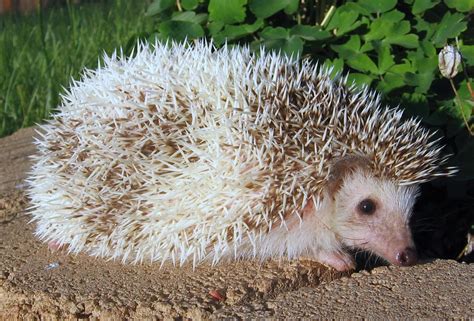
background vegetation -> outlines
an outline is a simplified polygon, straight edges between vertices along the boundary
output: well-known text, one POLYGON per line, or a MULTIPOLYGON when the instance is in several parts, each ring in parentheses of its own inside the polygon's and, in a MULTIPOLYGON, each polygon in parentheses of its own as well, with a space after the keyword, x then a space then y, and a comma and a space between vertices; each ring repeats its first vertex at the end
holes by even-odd
POLYGON ((95 68, 104 51, 110 54, 114 49, 124 45, 137 34, 153 30, 154 22, 143 16, 149 2, 142 0, 134 1, 119 0, 89 2, 73 5, 66 1, 64 5, 59 5, 27 15, 12 13, 0 16, 0 138, 20 128, 30 126, 45 119, 59 103, 63 87, 67 87, 72 78, 78 78, 84 67, 95 68))
POLYGON ((447 43, 458 46, 464 58, 465 72, 474 75, 474 27, 472 21, 474 0, 368 0, 346 1, 314 0, 180 0, 130 1, 122 0, 87 3, 51 8, 29 16, 12 15, 0 17, 0 136, 42 120, 57 106, 63 86, 67 86, 72 76, 77 79, 83 67, 95 68, 99 57, 104 50, 109 53, 115 48, 121 46, 130 54, 138 39, 190 41, 203 37, 212 38, 216 46, 242 44, 258 50, 261 46, 288 54, 309 57, 333 68, 333 72, 350 72, 349 79, 359 85, 368 85, 381 93, 385 104, 404 107, 407 116, 421 117, 425 126, 437 131, 449 153, 454 153, 452 164, 460 167, 461 171, 454 179, 437 181, 423 185, 422 197, 417 204, 417 216, 414 220, 417 243, 425 256, 456 257, 465 243, 465 238, 474 223, 474 140, 467 129, 472 123, 474 111, 473 99, 468 90, 468 76, 462 71, 452 80, 460 98, 455 97, 449 81, 441 76, 438 69, 438 53, 447 43))

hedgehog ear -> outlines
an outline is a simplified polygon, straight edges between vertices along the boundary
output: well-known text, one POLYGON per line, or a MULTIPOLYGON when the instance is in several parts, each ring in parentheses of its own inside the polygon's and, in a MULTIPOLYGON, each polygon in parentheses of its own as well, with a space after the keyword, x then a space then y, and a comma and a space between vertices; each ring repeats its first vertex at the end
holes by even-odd
POLYGON ((344 179, 353 173, 358 170, 368 170, 370 166, 370 162, 369 158, 363 156, 355 155, 348 155, 341 157, 334 160, 330 167, 330 171, 328 183, 328 189, 329 195, 334 196, 339 190, 342 186, 344 179))

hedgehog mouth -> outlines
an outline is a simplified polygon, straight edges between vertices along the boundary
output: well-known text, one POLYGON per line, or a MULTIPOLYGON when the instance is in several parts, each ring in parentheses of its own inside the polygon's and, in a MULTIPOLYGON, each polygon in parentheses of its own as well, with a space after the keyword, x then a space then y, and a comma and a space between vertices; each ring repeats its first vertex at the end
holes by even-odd
MULTIPOLYGON (((365 255, 365 258, 369 264, 378 265, 382 264, 383 265, 408 266, 411 266, 416 264, 418 260, 417 252, 413 244, 409 244, 399 247, 395 247, 385 250, 380 251, 364 248, 360 248, 365 255)), ((356 259, 360 252, 356 254, 356 259)))
POLYGON ((383 265, 410 266, 416 264, 418 260, 417 253, 413 242, 403 242, 399 244, 380 246, 380 244, 371 244, 369 241, 362 244, 346 245, 346 250, 352 254, 359 266, 361 264, 366 267, 373 267, 383 265))

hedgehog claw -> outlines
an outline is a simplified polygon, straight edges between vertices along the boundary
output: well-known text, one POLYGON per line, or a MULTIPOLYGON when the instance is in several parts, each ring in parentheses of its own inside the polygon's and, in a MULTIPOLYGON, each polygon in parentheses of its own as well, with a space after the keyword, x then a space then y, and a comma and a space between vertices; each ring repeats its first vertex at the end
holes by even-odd
POLYGON ((340 272, 347 271, 354 269, 355 265, 354 261, 348 254, 339 252, 333 253, 323 253, 319 254, 318 258, 317 258, 319 262, 323 264, 333 268, 340 272))
POLYGON ((63 245, 56 241, 51 241, 49 242, 48 243, 48 247, 52 252, 60 250, 63 246, 63 245))

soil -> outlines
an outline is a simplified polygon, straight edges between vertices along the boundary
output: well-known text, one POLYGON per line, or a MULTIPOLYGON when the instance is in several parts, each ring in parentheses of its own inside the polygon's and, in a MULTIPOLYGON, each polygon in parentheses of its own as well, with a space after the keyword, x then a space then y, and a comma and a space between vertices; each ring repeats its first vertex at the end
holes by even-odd
POLYGON ((158 264, 126 265, 80 254, 72 255, 63 250, 53 252, 34 236, 35 225, 31 222, 26 210, 28 204, 23 181, 30 165, 28 157, 35 150, 32 144, 33 129, 26 129, 0 140, 0 250, 0 319, 155 319, 188 318, 196 319, 269 317, 276 318, 404 318, 474 318, 474 265, 448 260, 439 260, 407 268, 381 267, 356 273, 340 273, 311 261, 272 261, 263 263, 243 261, 214 266, 202 265, 194 270, 189 266, 179 268, 167 265, 161 268, 158 264))

